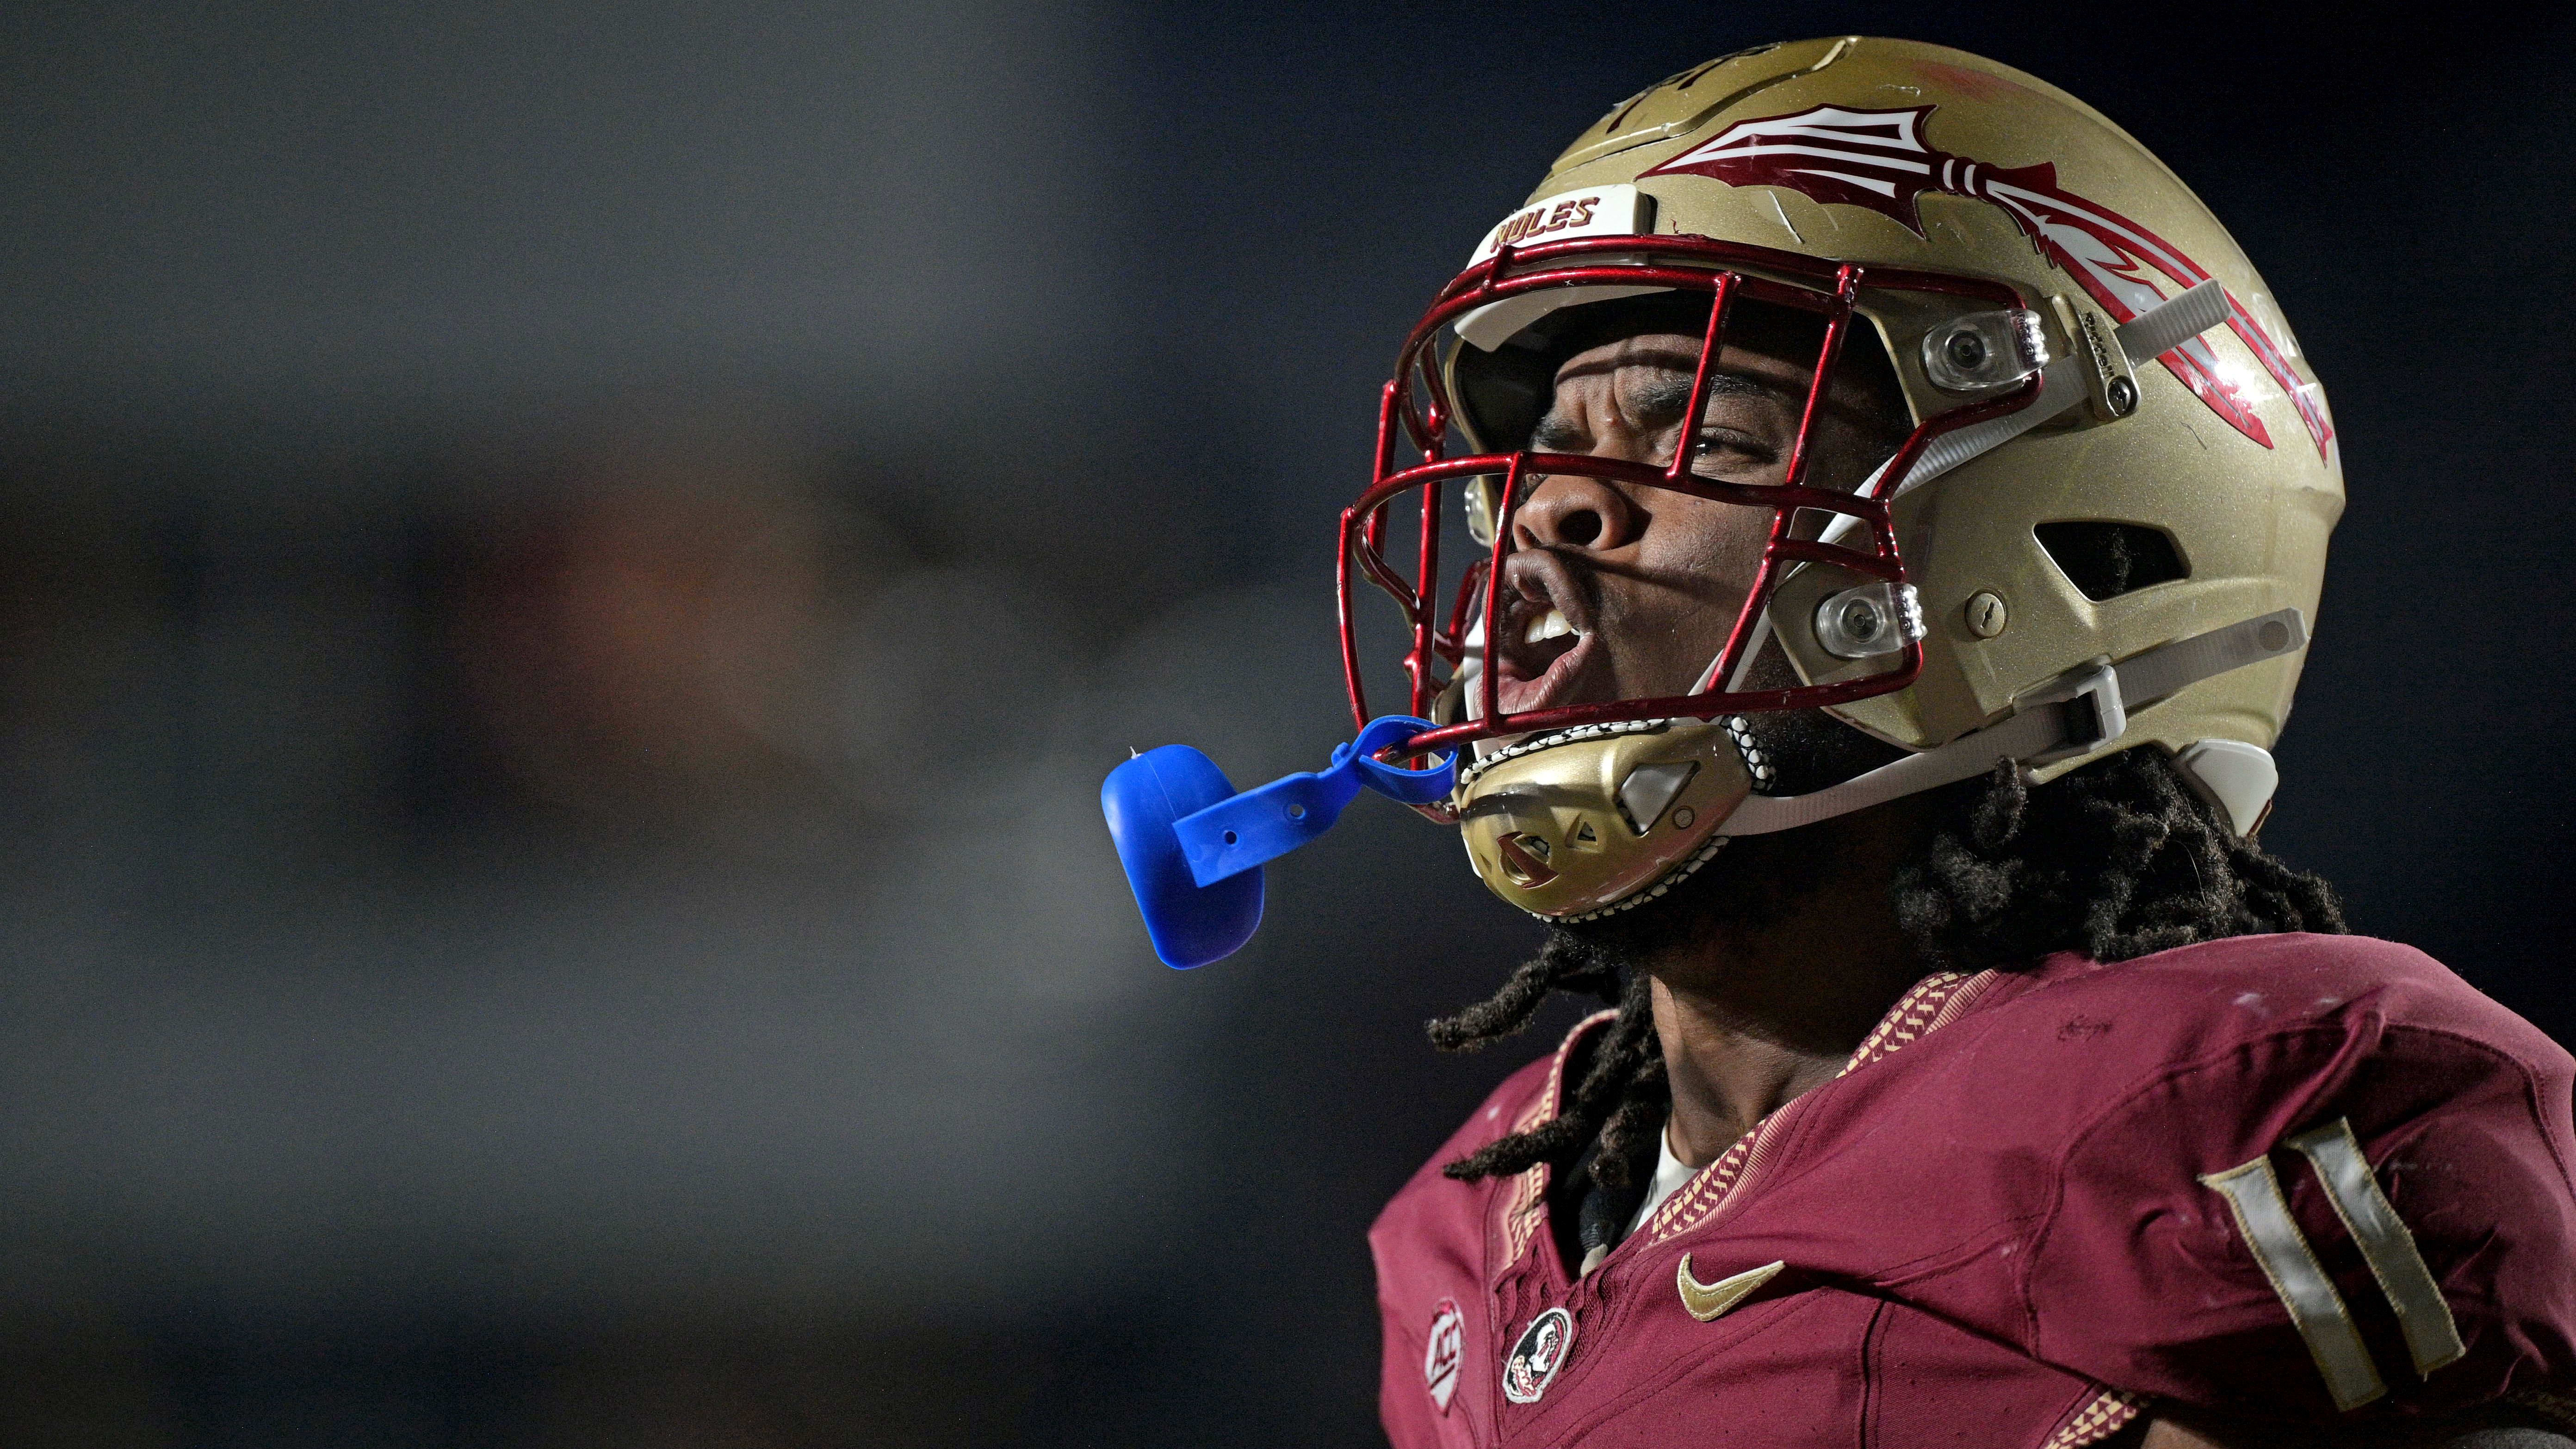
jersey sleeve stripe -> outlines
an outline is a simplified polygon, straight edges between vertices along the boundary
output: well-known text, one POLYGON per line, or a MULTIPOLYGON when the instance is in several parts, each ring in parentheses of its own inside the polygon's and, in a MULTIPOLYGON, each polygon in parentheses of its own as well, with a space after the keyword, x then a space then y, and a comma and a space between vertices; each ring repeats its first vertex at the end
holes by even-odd
POLYGON ((2386 1388, 2341 1297, 2294 1221, 2267 1155, 2198 1180, 2225 1196, 2241 1233, 2311 1355, 2338 1410, 2348 1411, 2384 1395, 2386 1388))
POLYGON ((2397 1314, 2417 1373, 2424 1376, 2462 1357, 2466 1351, 2452 1315, 2409 1230, 2379 1186, 2346 1117, 2287 1140, 2286 1144, 2306 1157, 2397 1314))

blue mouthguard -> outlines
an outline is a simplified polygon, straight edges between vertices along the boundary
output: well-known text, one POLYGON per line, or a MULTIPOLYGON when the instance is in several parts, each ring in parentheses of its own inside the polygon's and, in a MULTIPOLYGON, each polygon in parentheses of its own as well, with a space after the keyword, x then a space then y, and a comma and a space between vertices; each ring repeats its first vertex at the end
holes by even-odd
POLYGON ((1175 969, 1189 969, 1225 958, 1247 942, 1260 922, 1264 893, 1261 865, 1312 841, 1331 827, 1364 786, 1410 806, 1446 798, 1454 787, 1456 755, 1423 770, 1403 769, 1374 756, 1434 727, 1428 720, 1391 715, 1370 722, 1356 741, 1337 746, 1327 770, 1294 774, 1238 794, 1212 760, 1191 746, 1167 745, 1135 756, 1112 770, 1102 786, 1102 810, 1157 955, 1175 969))

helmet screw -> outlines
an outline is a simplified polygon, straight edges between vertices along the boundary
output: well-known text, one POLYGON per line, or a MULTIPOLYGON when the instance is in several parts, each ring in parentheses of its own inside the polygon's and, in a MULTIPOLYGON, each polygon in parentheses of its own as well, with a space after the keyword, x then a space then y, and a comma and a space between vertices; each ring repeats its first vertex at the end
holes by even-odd
POLYGON ((2110 381, 2107 391, 2107 399, 2111 411, 2115 417, 2126 417, 2135 410, 2138 400, 2137 386, 2131 378, 2117 377, 2110 381))
POLYGON ((2008 612, 2004 601, 1993 591, 1978 591, 1968 600, 1965 610, 1966 621, 1971 632, 1980 639, 1991 639, 2003 633, 2008 623, 2008 612))
POLYGON ((1952 335, 1946 342, 1946 350, 1950 361, 1964 372, 1972 373, 1983 367, 1987 357, 1987 348, 1982 338, 1973 332, 1963 330, 1952 335))

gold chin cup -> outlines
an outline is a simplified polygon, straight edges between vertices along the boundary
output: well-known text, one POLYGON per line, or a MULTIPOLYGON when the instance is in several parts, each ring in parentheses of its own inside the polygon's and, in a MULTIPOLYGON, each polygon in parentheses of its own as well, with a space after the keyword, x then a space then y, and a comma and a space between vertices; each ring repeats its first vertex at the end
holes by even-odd
POLYGON ((1478 874, 1498 896, 1532 914, 1551 919, 1577 918, 1605 910, 1646 890, 1711 845, 1717 828, 1751 792, 1753 782, 1738 748, 1722 724, 1686 720, 1600 727, 1511 749, 1474 771, 1455 795, 1466 849, 1478 874))

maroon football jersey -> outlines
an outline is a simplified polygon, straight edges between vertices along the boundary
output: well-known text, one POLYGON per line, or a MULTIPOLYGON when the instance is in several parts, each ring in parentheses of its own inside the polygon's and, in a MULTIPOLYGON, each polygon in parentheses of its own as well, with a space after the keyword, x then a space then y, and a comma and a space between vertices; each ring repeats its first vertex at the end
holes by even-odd
POLYGON ((1909 991, 1837 1078, 1783 1106, 1675 1193, 1585 1278, 1572 1275, 1547 1224, 1549 1168, 1471 1184, 1443 1178, 1440 1166, 1557 1111, 1567 1050, 1608 1015, 1584 1023, 1557 1054, 1512 1076, 1398 1194, 1371 1231, 1385 1329, 1381 1418, 1397 1449, 1505 1445, 1972 1445, 2067 1449, 2109 1436, 2156 1399, 2249 1418, 2439 1413, 2503 1397, 2563 1409, 2576 1378, 2576 1190, 2571 1190, 2570 1056, 2417 950, 2364 938, 2292 934, 2220 940, 2107 966, 2067 953, 2026 971, 1933 975, 1909 991))

